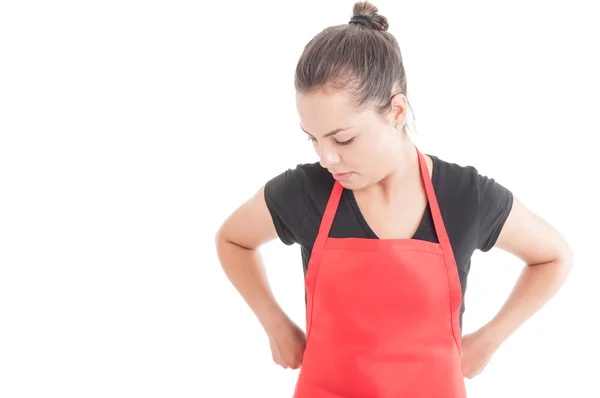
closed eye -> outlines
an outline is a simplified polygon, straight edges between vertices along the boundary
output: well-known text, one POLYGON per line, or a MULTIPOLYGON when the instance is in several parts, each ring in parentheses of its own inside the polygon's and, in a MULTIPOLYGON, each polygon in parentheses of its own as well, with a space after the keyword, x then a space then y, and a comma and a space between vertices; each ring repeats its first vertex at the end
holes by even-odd
MULTIPOLYGON (((353 141, 355 137, 345 141, 339 141, 335 140, 336 144, 341 146, 345 146, 351 144, 353 141)), ((316 138, 310 135, 309 134, 308 139, 309 141, 313 141, 313 142, 317 141, 316 138)))
POLYGON ((353 138, 350 139, 342 142, 336 140, 336 144, 341 145, 343 146, 348 145, 355 139, 353 138))

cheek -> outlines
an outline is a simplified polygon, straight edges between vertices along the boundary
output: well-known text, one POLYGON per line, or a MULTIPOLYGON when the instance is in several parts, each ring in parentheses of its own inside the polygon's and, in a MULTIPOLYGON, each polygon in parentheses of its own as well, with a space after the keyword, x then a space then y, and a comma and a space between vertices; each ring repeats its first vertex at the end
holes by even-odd
POLYGON ((370 172, 378 175, 380 170, 385 167, 386 160, 390 158, 390 143, 380 137, 373 137, 373 139, 366 141, 362 147, 359 161, 364 168, 366 172, 370 172))
POLYGON ((363 146, 362 151, 366 159, 372 159, 376 161, 383 155, 387 152, 389 144, 379 136, 373 136, 361 143, 363 146))
POLYGON ((374 168, 376 168, 379 161, 380 154, 380 150, 377 144, 364 139, 359 142, 355 142, 341 151, 343 162, 363 173, 369 174, 374 168))
POLYGON ((390 154, 395 148, 394 142, 391 140, 384 134, 379 134, 376 139, 373 140, 373 145, 371 149, 372 153, 376 154, 380 164, 384 161, 389 158, 390 154))

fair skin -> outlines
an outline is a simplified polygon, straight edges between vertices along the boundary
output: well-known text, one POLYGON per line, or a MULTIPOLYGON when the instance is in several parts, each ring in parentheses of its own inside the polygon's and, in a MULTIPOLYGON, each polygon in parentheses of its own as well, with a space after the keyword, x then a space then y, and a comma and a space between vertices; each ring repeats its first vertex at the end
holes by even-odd
MULTIPOLYGON (((403 131, 408 109, 406 97, 400 94, 393 97, 390 110, 382 115, 369 108, 357 112, 344 92, 334 93, 320 91, 307 94, 297 93, 296 101, 301 127, 312 141, 322 166, 330 171, 346 189, 352 190, 366 221, 381 239, 399 239, 412 237, 421 219, 427 203, 414 146, 403 131)), ((523 260, 523 271, 508 299, 497 315, 489 322, 476 331, 463 336, 461 355, 463 375, 469 379, 480 373, 501 344, 550 299, 565 281, 572 263, 571 249, 559 233, 543 219, 533 213, 516 198, 512 209, 495 246, 523 260)), ((271 217, 265 203, 263 186, 255 195, 235 210, 219 229, 216 240, 218 255, 226 275, 255 314, 268 336, 274 361, 282 367, 296 369, 301 366, 306 340, 304 333, 285 313, 277 302, 269 286, 259 251, 264 244, 278 238, 271 217)), ((426 163, 431 175, 432 159, 425 155, 426 163)))

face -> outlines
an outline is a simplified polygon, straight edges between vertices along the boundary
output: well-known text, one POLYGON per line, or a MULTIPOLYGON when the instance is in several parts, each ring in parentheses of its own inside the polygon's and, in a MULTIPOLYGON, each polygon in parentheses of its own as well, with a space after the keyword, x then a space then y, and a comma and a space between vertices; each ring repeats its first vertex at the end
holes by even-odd
POLYGON ((395 166, 404 140, 402 127, 405 123, 407 103, 405 96, 398 94, 392 100, 392 107, 388 114, 382 115, 370 108, 358 112, 352 104, 349 96, 344 92, 327 93, 320 91, 308 94, 296 93, 296 103, 302 129, 312 143, 319 157, 321 166, 327 169, 345 188, 356 190, 362 189, 383 179, 395 166), (399 123, 401 128, 394 128, 399 123))

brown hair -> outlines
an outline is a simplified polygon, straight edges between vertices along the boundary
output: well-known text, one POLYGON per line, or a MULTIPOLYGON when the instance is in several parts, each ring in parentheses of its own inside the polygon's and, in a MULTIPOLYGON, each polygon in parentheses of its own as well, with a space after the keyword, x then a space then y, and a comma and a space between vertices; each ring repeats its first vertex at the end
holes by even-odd
POLYGON ((398 43, 392 34, 388 32, 388 20, 378 13, 378 8, 366 1, 354 3, 353 16, 347 24, 328 27, 308 42, 297 64, 295 75, 295 87, 299 92, 308 93, 318 90, 345 90, 349 92, 357 109, 361 110, 372 104, 381 115, 390 110, 392 96, 400 93, 407 96, 406 76, 401 53, 398 43))

